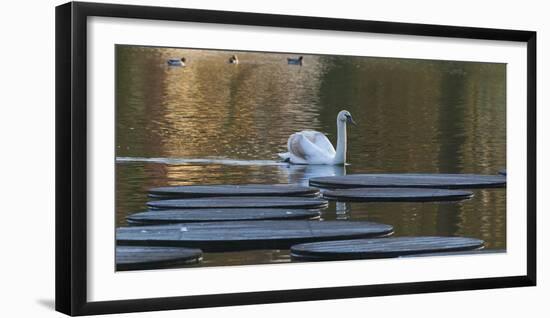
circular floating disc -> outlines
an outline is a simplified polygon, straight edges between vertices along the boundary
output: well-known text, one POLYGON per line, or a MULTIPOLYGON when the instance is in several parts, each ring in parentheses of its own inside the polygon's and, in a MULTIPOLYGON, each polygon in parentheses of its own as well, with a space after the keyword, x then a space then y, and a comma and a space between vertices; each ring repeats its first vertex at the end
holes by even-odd
POLYGON ((197 209, 175 210, 162 210, 137 213, 128 216, 127 221, 131 224, 162 224, 177 223, 200 222, 227 221, 273 220, 311 219, 320 217, 320 210, 284 209, 241 209, 236 208, 232 209, 197 209))
POLYGON ((328 188, 352 188, 367 187, 372 188, 376 187, 389 188, 445 188, 449 189, 464 188, 479 188, 502 187, 506 186, 506 177, 498 175, 451 174, 357 174, 355 175, 324 177, 319 177, 310 179, 309 184, 313 186, 328 188))
POLYGON ((300 196, 311 197, 319 195, 319 190, 314 188, 296 185, 282 184, 247 184, 245 185, 208 185, 186 186, 160 187, 149 190, 149 196, 157 198, 188 198, 211 197, 242 196, 300 196))
POLYGON ((132 227, 124 227, 116 229, 116 237, 118 245, 133 245, 180 246, 200 248, 204 251, 230 251, 256 249, 286 249, 295 244, 325 240, 349 239, 373 237, 388 235, 393 232, 393 226, 371 222, 349 221, 243 221, 241 222, 219 222, 193 223, 132 227))
POLYGON ((328 191, 323 193, 323 197, 329 199, 343 201, 387 202, 406 201, 408 202, 413 201, 447 201, 468 199, 472 197, 473 193, 468 191, 439 189, 419 188, 357 188, 353 189, 348 189, 328 191))
POLYGON ((311 209, 320 208, 325 208, 329 203, 325 200, 314 198, 292 197, 212 197, 213 198, 178 199, 151 201, 147 203, 150 209, 196 209, 201 208, 203 209, 210 208, 292 208, 311 209))
POLYGON ((421 257, 442 256, 453 256, 472 255, 476 255, 483 254, 481 255, 493 254, 506 253, 506 249, 490 249, 482 248, 484 249, 480 249, 461 251, 442 252, 432 253, 413 254, 402 256, 405 257, 421 257))
POLYGON ((199 262, 202 256, 202 251, 199 249, 194 249, 179 247, 159 247, 137 246, 116 246, 116 266, 117 270, 124 270, 147 269, 173 267, 173 266, 194 264, 199 262))
POLYGON ((362 239, 349 240, 331 241, 303 244, 295 245, 291 247, 291 255, 293 259, 307 261, 335 260, 350 259, 361 259, 388 258, 414 254, 472 250, 484 247, 484 241, 477 239, 462 237, 398 237, 394 238, 362 239))

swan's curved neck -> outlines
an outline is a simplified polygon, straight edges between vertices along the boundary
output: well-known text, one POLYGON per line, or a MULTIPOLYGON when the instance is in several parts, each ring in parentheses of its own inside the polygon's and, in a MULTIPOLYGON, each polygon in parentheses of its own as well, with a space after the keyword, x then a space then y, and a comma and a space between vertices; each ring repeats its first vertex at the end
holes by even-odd
POLYGON ((337 121, 337 140, 336 153, 334 159, 334 164, 345 164, 346 160, 347 145, 346 122, 338 120, 337 121))

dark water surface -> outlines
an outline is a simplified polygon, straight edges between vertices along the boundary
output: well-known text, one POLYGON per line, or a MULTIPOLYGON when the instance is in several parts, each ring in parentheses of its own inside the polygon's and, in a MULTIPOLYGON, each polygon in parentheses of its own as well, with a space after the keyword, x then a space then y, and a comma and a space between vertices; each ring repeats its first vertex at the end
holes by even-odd
MULTIPOLYGON (((465 173, 494 174, 506 166, 506 69, 504 64, 358 57, 304 55, 304 66, 287 65, 286 58, 292 55, 237 52, 241 64, 233 65, 226 63, 233 52, 117 46, 116 75, 116 214, 117 226, 126 226, 125 215, 146 210, 147 189, 158 186, 206 184, 293 183, 305 184, 312 176, 391 172, 465 173), (348 128, 348 166, 294 166, 278 162, 277 153, 286 151, 286 142, 290 134, 308 128, 326 133, 332 142, 336 142, 336 114, 343 109, 350 111, 359 126, 348 128), (166 59, 182 57, 188 59, 186 68, 165 66, 166 59)), ((332 203, 323 213, 323 220, 342 219, 375 221, 394 225, 396 236, 415 235, 459 235, 485 239, 487 249, 506 248, 506 189, 475 190, 474 199, 456 203, 332 203)), ((205 254, 203 265, 228 265, 288 262, 288 251, 250 251, 235 253, 205 254)))

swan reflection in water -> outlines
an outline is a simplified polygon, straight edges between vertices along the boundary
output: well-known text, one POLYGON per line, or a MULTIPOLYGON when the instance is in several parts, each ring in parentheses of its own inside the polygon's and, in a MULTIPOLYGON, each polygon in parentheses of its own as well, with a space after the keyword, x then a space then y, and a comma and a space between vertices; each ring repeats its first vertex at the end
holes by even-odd
POLYGON ((282 176, 283 175, 287 175, 289 184, 296 184, 305 186, 309 186, 309 179, 317 177, 334 176, 342 176, 346 175, 346 165, 302 165, 288 164, 290 165, 278 166, 282 176))
POLYGON ((336 204, 336 211, 335 209, 336 215, 336 219, 339 220, 345 220, 350 219, 351 215, 351 207, 349 203, 345 202, 337 201, 336 204))
MULTIPOLYGON (((286 174, 288 179, 288 184, 296 184, 304 186, 309 186, 309 179, 317 177, 332 176, 342 176, 346 175, 346 165, 300 165, 291 164, 283 166, 277 166, 283 176, 286 174)), ((335 202, 335 211, 337 220, 346 220, 350 218, 350 204, 346 202, 335 202)), ((325 191, 321 188, 321 192, 325 191)))

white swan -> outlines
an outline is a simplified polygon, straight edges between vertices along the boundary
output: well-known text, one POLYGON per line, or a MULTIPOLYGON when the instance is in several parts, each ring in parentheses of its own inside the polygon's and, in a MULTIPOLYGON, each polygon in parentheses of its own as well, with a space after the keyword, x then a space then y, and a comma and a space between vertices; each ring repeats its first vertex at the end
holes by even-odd
POLYGON ((315 131, 308 130, 295 133, 290 136, 287 143, 288 152, 279 154, 282 160, 295 164, 314 164, 337 165, 345 164, 346 160, 347 141, 346 128, 347 123, 355 124, 350 113, 345 110, 338 112, 337 121, 337 144, 336 151, 326 136, 322 133, 315 131))

